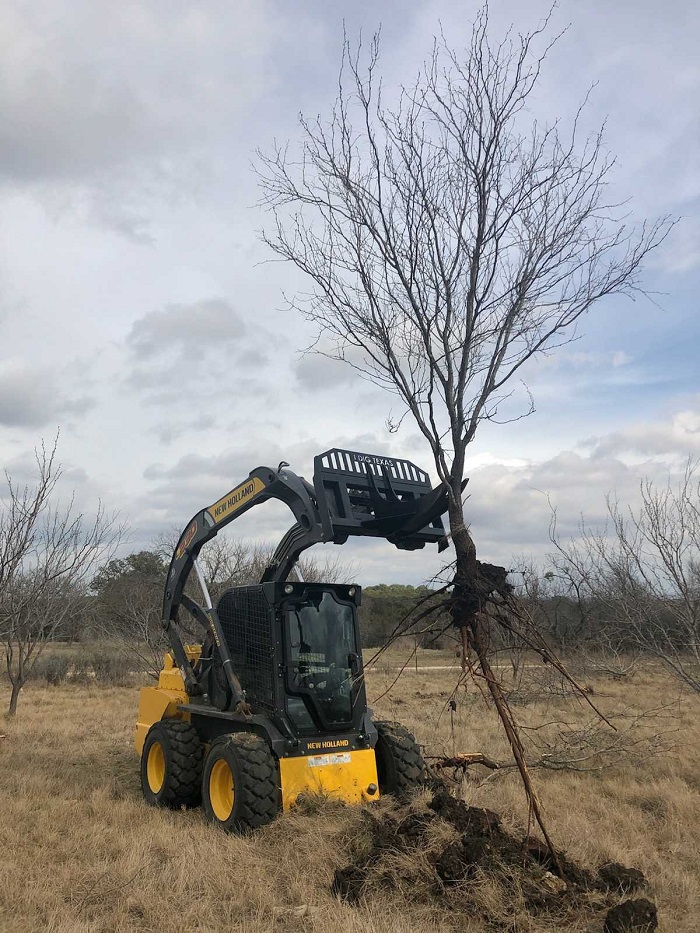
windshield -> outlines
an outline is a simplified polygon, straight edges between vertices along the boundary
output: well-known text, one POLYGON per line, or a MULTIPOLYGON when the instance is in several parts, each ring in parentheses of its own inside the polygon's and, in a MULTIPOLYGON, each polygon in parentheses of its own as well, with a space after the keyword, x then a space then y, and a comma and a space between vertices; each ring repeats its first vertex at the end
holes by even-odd
MULTIPOLYGON (((351 666, 357 658, 353 607, 336 602, 331 592, 317 593, 316 598, 293 606, 286 614, 287 635, 290 653, 288 685, 291 691, 306 697, 315 708, 325 725, 346 724, 352 722, 353 682, 353 671, 351 666)), ((299 702, 290 697, 287 711, 300 729, 310 728, 310 717, 299 702)))

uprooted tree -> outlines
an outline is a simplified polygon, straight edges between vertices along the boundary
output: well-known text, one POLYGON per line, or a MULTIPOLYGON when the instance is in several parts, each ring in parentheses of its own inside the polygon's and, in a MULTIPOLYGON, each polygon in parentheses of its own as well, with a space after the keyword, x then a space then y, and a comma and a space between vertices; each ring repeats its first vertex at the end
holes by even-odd
MULTIPOLYGON (((526 363, 572 339, 574 324, 598 301, 613 294, 633 295, 640 290, 639 273, 644 258, 662 242, 671 224, 666 219, 631 227, 620 207, 607 200, 612 162, 604 147, 602 131, 580 140, 580 109, 568 128, 534 122, 526 110, 551 43, 546 40, 548 20, 528 34, 491 42, 487 7, 481 9, 474 24, 470 46, 461 54, 441 38, 415 81, 390 99, 379 77, 379 39, 375 35, 366 58, 345 41, 337 98, 328 118, 300 119, 301 143, 260 154, 259 173, 266 203, 275 220, 263 238, 278 256, 295 264, 311 281, 310 293, 290 302, 318 329, 317 352, 348 363, 367 378, 396 394, 429 444, 438 475, 449 492, 449 528, 456 555, 451 581, 451 613, 467 653, 474 656, 518 757, 519 740, 489 663, 491 616, 484 610, 493 594, 509 595, 504 573, 481 563, 464 516, 463 494, 466 451, 482 421, 511 420, 533 412, 533 402, 526 388, 519 411, 515 387, 526 363)), ((402 418, 388 423, 396 431, 402 418)))
POLYGON ((62 504, 59 499, 57 485, 62 473, 57 458, 57 442, 49 449, 43 445, 36 451, 33 481, 22 485, 5 472, 6 489, 0 503, 0 644, 4 647, 6 673, 11 685, 8 715, 15 715, 20 693, 47 645, 64 631, 75 615, 83 609, 89 582, 99 563, 112 555, 121 538, 123 529, 117 524, 116 516, 108 516, 101 505, 92 517, 77 509, 73 498, 62 504))

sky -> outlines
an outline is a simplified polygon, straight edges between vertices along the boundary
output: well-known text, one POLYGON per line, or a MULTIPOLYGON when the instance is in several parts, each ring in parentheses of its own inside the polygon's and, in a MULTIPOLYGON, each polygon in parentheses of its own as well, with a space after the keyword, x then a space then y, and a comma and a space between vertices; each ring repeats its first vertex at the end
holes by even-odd
MULTIPOLYGON (((142 549, 238 484, 255 466, 287 460, 296 472, 311 478, 314 455, 335 446, 411 459, 436 476, 425 443, 408 418, 397 433, 387 431, 386 418, 397 411, 396 400, 339 363, 303 353, 314 332, 283 300, 306 287, 298 271, 274 259, 259 237, 267 219, 253 167, 256 150, 299 139, 298 114, 327 114, 334 100, 344 30, 351 39, 382 29, 382 69, 388 90, 411 81, 440 29, 454 48, 466 47, 478 4, 444 0, 332 3, 272 0, 155 0, 114 4, 99 0, 6 0, 0 10, 0 464, 19 482, 31 482, 33 449, 60 431, 61 491, 88 512, 100 501, 131 527, 127 550, 142 549)), ((700 453, 700 322, 696 301, 700 290, 699 7, 688 0, 653 3, 648 0, 562 0, 552 15, 550 33, 567 30, 551 51, 529 105, 534 120, 569 119, 589 90, 588 125, 606 122, 606 144, 617 157, 610 188, 636 218, 669 215, 680 219, 662 247, 649 258, 642 280, 651 297, 604 299, 582 321, 577 340, 535 363, 523 374, 537 408, 530 417, 509 425, 484 424, 469 452, 467 517, 481 558, 512 567, 522 555, 545 555, 552 505, 562 534, 575 534, 582 514, 593 527, 604 522, 606 494, 633 504, 642 478, 663 482, 700 453)), ((435 549, 406 553, 385 542, 359 540, 343 548, 365 585, 381 582, 419 583, 441 566, 435 549)), ((275 543, 292 521, 285 505, 269 502, 234 523, 236 536, 275 543)), ((534 0, 492 0, 491 34, 534 28, 550 7, 534 0)))

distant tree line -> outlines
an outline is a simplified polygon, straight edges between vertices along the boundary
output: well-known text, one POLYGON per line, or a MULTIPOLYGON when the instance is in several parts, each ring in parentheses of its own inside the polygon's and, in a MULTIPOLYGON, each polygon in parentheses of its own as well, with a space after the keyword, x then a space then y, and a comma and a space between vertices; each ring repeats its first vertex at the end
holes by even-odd
POLYGON ((428 587, 397 584, 381 584, 363 588, 360 610, 360 625, 363 648, 374 648, 383 646, 392 640, 406 640, 409 645, 431 649, 443 648, 447 644, 446 633, 451 627, 449 617, 446 612, 439 609, 439 601, 434 590, 428 587))

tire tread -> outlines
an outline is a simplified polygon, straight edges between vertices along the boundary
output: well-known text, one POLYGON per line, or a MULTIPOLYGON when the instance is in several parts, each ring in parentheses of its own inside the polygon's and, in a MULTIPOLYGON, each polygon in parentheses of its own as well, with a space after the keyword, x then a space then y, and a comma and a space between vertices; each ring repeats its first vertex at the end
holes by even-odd
POLYGON ((391 754, 393 765, 393 772, 394 786, 387 792, 404 798, 425 784, 426 767, 421 750, 412 733, 402 723, 386 721, 378 721, 374 724, 379 736, 378 746, 381 742, 384 748, 391 754))
POLYGON ((223 737, 220 742, 231 745, 240 770, 240 783, 235 788, 237 803, 236 816, 230 828, 241 833, 259 828, 274 820, 280 809, 280 792, 277 763, 267 743, 262 737, 250 732, 239 732, 223 737))
POLYGON ((157 801, 159 805, 174 808, 198 806, 201 798, 201 780, 203 753, 202 743, 194 727, 184 720, 172 718, 162 720, 154 725, 166 732, 166 742, 163 747, 166 758, 166 773, 165 786, 157 801))

